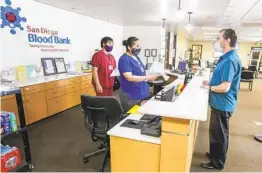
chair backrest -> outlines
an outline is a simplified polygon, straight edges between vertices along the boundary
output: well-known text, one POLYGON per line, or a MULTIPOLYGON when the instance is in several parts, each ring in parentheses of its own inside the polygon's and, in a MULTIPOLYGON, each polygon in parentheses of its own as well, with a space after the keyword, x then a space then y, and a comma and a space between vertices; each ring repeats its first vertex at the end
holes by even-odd
POLYGON ((252 65, 251 64, 248 68, 248 70, 253 71, 257 71, 256 66, 252 65))
POLYGON ((94 140, 94 137, 100 138, 104 138, 106 135, 107 131, 115 125, 120 121, 121 115, 124 112, 121 105, 118 100, 114 97, 108 96, 102 96, 104 97, 97 96, 81 95, 81 103, 82 107, 85 117, 85 123, 86 127, 90 130, 92 135, 92 139, 94 140))
POLYGON ((242 71, 241 75, 241 79, 253 79, 254 77, 254 72, 253 71, 245 70, 243 71, 242 71))

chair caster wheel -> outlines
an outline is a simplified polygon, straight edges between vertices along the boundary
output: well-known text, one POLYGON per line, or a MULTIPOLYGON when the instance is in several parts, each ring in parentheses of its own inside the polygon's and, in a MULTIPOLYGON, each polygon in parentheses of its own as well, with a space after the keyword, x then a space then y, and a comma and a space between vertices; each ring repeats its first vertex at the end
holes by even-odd
POLYGON ((88 163, 89 162, 89 158, 83 158, 84 163, 88 163))

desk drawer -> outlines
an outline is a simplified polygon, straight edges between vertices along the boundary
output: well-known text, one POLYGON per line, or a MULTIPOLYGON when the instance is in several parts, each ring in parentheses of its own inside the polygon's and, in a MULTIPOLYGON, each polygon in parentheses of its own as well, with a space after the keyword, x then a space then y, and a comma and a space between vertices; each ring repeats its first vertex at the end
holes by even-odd
POLYGON ((45 85, 43 84, 36 84, 38 85, 34 85, 23 87, 22 90, 22 95, 26 95, 36 93, 42 91, 46 90, 45 89, 45 85))
POLYGON ((49 100, 47 100, 48 111, 48 115, 50 116, 55 114, 61 112, 66 109, 67 106, 66 103, 67 105, 66 100, 66 95, 58 97, 57 97, 53 99, 49 100))
POLYGON ((1 99, 1 101, 12 99, 15 99, 15 97, 16 99, 15 94, 10 95, 2 96, 0 97, 1 99))
POLYGON ((83 81, 85 82, 81 82, 81 89, 85 89, 91 87, 93 87, 91 83, 91 81, 83 81))
POLYGON ((79 105, 81 101, 80 96, 81 92, 79 91, 72 93, 66 95, 66 102, 67 108, 70 108, 74 106, 79 105))
POLYGON ((68 85, 73 84, 79 82, 80 82, 80 77, 72 77, 74 78, 69 78, 65 80, 65 84, 68 85))
POLYGON ((81 82, 87 81, 91 81, 92 79, 92 75, 90 73, 89 75, 81 76, 81 82))
POLYGON ((87 95, 92 96, 96 96, 96 93, 93 87, 94 86, 81 90, 81 95, 87 95))
POLYGON ((51 99, 59 96, 65 95, 66 91, 66 88, 64 87, 60 87, 56 88, 50 89, 46 91, 46 95, 47 99, 51 99))
POLYGON ((49 82, 45 84, 46 91, 47 90, 54 88, 61 87, 61 86, 65 86, 65 80, 59 80, 57 81, 49 82))
POLYGON ((76 84, 67 85, 66 88, 66 94, 72 93, 80 90, 81 88, 81 87, 80 83, 74 83, 76 84))

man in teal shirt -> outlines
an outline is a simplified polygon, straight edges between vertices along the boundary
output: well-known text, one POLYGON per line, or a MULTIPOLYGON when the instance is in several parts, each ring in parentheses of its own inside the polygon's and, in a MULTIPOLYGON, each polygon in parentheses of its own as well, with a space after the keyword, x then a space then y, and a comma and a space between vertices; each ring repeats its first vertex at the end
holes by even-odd
POLYGON ((237 97, 240 83, 242 65, 240 60, 234 48, 236 45, 237 39, 237 35, 233 29, 224 29, 219 32, 219 36, 218 40, 215 45, 216 50, 223 52, 223 54, 218 61, 212 77, 211 81, 204 81, 203 85, 210 85, 210 93, 209 102, 211 109, 211 115, 209 128, 210 140, 210 150, 207 154, 211 162, 201 164, 202 168, 213 169, 223 169, 226 160, 226 156, 228 148, 229 136, 229 119, 235 109, 237 101, 237 97))

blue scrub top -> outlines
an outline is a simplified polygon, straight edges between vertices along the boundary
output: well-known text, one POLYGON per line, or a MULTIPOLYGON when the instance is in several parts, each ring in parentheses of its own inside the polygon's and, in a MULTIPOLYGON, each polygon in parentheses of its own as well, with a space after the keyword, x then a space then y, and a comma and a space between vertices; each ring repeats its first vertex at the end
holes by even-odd
POLYGON ((233 112, 236 106, 237 101, 237 97, 240 83, 242 65, 240 60, 235 50, 232 50, 221 56, 214 70, 212 78, 210 84, 210 86, 217 86, 226 81, 230 82, 231 86, 228 92, 226 93, 216 93, 212 91, 211 90, 209 101, 210 106, 213 108, 223 111, 229 112, 233 112))
POLYGON ((144 82, 131 82, 126 79, 123 75, 123 73, 130 72, 133 74, 131 75, 141 76, 145 76, 146 74, 146 69, 139 57, 132 57, 129 55, 125 53, 120 58, 118 64, 118 66, 120 74, 120 78, 121 88, 124 93, 130 98, 134 100, 141 100, 146 98, 150 96, 149 86, 148 86, 147 82, 143 81, 144 82))

